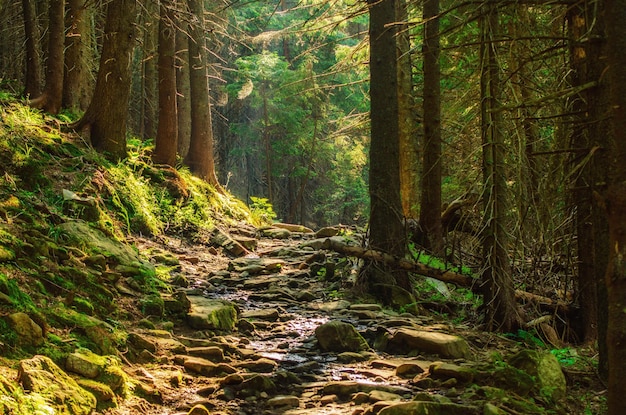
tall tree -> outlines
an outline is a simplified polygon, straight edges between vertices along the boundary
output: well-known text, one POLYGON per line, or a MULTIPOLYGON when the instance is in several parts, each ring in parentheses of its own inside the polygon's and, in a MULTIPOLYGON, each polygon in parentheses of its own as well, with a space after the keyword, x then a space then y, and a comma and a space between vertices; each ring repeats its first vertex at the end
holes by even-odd
POLYGON ((415 95, 413 89, 413 79, 411 53, 411 46, 409 29, 408 4, 407 0, 400 0, 396 1, 397 13, 396 21, 397 29, 396 41, 397 45, 398 93, 398 107, 400 150, 400 172, 401 200, 404 218, 417 219, 419 210, 419 181, 420 143, 417 125, 415 102, 415 95))
POLYGON ((442 200, 441 189, 441 178, 442 174, 441 159, 442 154, 441 133, 441 99, 439 53, 439 0, 425 0, 423 10, 424 26, 423 57, 423 76, 424 138, 420 216, 419 223, 425 237, 424 239, 425 247, 440 256, 443 252, 443 233, 441 217, 442 200))
POLYGON ((626 69, 626 48, 626 0, 606 0, 605 12, 608 52, 608 62, 611 85, 610 101, 612 112, 613 137, 609 160, 609 178, 605 201, 608 215, 610 256, 606 276, 608 296, 608 329, 607 334, 609 375, 608 380, 608 415, 626 414, 626 399, 624 399, 624 388, 626 384, 626 320, 625 316, 626 304, 626 69))
POLYGON ((63 82, 62 104, 64 108, 68 108, 72 110, 84 110, 88 108, 92 87, 91 82, 90 65, 92 29, 90 14, 92 10, 92 6, 84 0, 68 0, 67 5, 66 21, 67 33, 65 39, 65 70, 63 82))
POLYGON ((64 18, 65 0, 50 0, 49 4, 48 41, 48 52, 46 69, 45 86, 42 94, 30 101, 31 106, 42 109, 52 114, 56 114, 61 110, 62 102, 63 81, 64 69, 64 43, 65 23, 64 18))
POLYGON ((497 53, 499 25, 499 18, 496 0, 490 0, 483 7, 480 32, 481 36, 481 129, 483 145, 483 196, 484 204, 483 233, 482 238, 484 263, 481 280, 486 316, 485 323, 489 330, 510 331, 520 325, 520 317, 516 308, 505 224, 507 209, 507 188, 504 161, 504 137, 502 133, 501 90, 497 53))
POLYGON ((135 23, 137 15, 137 0, 113 0, 108 3, 102 51, 93 99, 83 117, 72 126, 87 133, 94 148, 115 160, 123 158, 127 155, 126 139, 128 110, 131 80, 131 57, 135 42, 135 23))
MULTIPOLYGON (((406 251, 406 238, 400 194, 398 95, 396 39, 396 0, 369 0, 370 24, 369 30, 370 42, 370 89, 371 107, 370 111, 371 129, 369 184, 370 206, 370 231, 369 240, 371 248, 392 254, 402 258, 406 251)), ((391 292, 385 288, 397 286, 408 291, 412 290, 407 272, 388 270, 381 264, 371 264, 362 274, 364 282, 371 292, 376 293, 383 301, 390 302, 391 292)))
POLYGON ((208 61, 206 43, 204 8, 202 0, 188 0, 188 4, 192 17, 189 27, 191 38, 189 42, 190 74, 191 124, 190 148, 185 161, 193 173, 214 186, 220 187, 215 172, 215 166, 213 150, 213 139, 208 70, 208 61))
POLYGON ((176 34, 176 74, 177 96, 178 132, 178 153, 181 158, 185 160, 189 148, 191 132, 190 122, 191 114, 189 75, 188 32, 188 27, 185 19, 178 19, 179 27, 176 34))
POLYGON ((140 117, 141 123, 140 129, 142 138, 153 138, 157 135, 158 101, 158 49, 159 15, 159 2, 153 1, 149 1, 144 5, 145 11, 140 14, 141 24, 143 32, 143 48, 139 51, 142 55, 142 63, 141 68, 142 72, 141 81, 141 113, 140 117))
POLYGON ((158 125, 153 158, 153 162, 172 166, 176 164, 178 123, 177 114, 175 53, 176 39, 176 30, 174 6, 175 2, 171 0, 161 0, 160 9, 160 17, 158 41, 158 64, 159 82, 158 86, 159 100, 159 108, 158 125))
POLYGON ((42 84, 41 77, 40 36, 39 25, 38 27, 34 0, 22 0, 22 10, 24 22, 25 36, 26 56, 25 85, 24 94, 28 97, 38 97, 41 93, 41 86, 42 84))

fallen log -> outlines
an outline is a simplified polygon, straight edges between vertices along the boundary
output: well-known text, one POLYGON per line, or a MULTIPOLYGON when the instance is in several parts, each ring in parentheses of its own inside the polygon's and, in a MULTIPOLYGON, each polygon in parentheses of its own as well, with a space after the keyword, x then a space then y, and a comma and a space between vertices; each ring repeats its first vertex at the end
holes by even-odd
POLYGON ((327 238, 322 245, 322 249, 331 250, 347 256, 351 256, 367 260, 379 262, 421 275, 426 276, 448 283, 452 283, 464 287, 470 287, 473 281, 473 278, 447 270, 442 270, 408 260, 404 258, 397 257, 383 252, 344 244, 333 238, 327 238))
POLYGON ((515 296, 518 301, 521 300, 535 304, 544 309, 558 312, 568 314, 573 310, 570 304, 564 301, 560 300, 554 300, 550 298, 531 293, 525 291, 519 290, 515 290, 515 296))

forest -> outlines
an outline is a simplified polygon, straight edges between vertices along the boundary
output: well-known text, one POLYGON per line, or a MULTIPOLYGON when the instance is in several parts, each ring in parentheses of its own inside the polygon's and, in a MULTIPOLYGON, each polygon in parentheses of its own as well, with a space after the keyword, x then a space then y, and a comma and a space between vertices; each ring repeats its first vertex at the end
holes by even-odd
MULTIPOLYGON (((508 1, 504 0, 335 0, 225 1, 179 0, 0 0, 0 101, 3 106, 19 105, 45 117, 49 129, 76 137, 96 152, 88 160, 118 169, 118 182, 135 177, 118 166, 141 163, 155 187, 155 207, 125 208, 123 217, 100 226, 104 232, 161 238, 170 231, 185 234, 213 223, 201 202, 169 206, 163 193, 190 194, 185 181, 217 200, 236 200, 233 215, 256 226, 278 223, 313 230, 331 227, 363 235, 356 247, 332 241, 323 246, 331 252, 361 259, 351 292, 369 296, 384 306, 406 308, 421 302, 418 282, 425 277, 449 301, 448 290, 464 289, 476 303, 468 320, 482 331, 504 335, 530 336, 555 348, 584 348, 592 355, 603 408, 609 414, 626 414, 626 401, 620 398, 626 384, 626 320, 624 316, 626 293, 626 124, 625 0, 508 1), (192 225, 182 225, 181 216, 194 217, 192 225)), ((19 190, 44 195, 45 168, 32 175, 28 161, 33 143, 3 144, 1 187, 0 221, 10 227, 11 196, 19 190)), ((74 202, 88 206, 88 200, 113 197, 107 208, 132 202, 116 201, 108 180, 85 179, 72 190, 74 202)), ((0 226, 0 240, 11 233, 0 226)), ((84 174, 86 167, 77 164, 74 169, 84 174)))

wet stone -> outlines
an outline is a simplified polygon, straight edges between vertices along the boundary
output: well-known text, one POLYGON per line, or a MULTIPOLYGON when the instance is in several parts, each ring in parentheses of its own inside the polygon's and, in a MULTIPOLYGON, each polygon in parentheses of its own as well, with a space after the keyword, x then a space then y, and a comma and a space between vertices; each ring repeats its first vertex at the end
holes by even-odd
POLYGON ((288 395, 281 395, 270 399, 267 402, 268 406, 273 408, 282 407, 298 407, 300 403, 299 397, 288 395))
POLYGON ((275 321, 279 318, 279 313, 277 309, 270 308, 266 309, 251 310, 240 313, 240 317, 245 319, 260 320, 271 321, 275 321))

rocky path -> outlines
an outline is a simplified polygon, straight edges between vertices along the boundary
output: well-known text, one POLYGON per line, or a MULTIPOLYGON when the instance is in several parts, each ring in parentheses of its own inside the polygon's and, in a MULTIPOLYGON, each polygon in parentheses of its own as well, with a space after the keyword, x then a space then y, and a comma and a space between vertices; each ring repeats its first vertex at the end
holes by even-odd
MULTIPOLYGON (((513 369, 487 367, 494 347, 514 353, 519 346, 500 337, 474 332, 461 325, 454 327, 429 315, 416 315, 384 309, 378 304, 352 298, 348 289, 355 276, 356 266, 350 260, 320 249, 323 239, 314 234, 273 229, 262 236, 250 234, 221 239, 223 249, 203 244, 190 246, 175 238, 162 241, 136 240, 140 250, 149 254, 153 262, 171 266, 172 294, 165 300, 165 309, 172 314, 183 309, 182 318, 172 318, 173 323, 154 320, 154 329, 145 320, 134 328, 128 340, 128 371, 138 382, 135 390, 143 398, 132 398, 105 412, 112 415, 133 414, 287 414, 462 414, 535 413, 527 409, 540 410, 538 405, 523 406, 508 394, 531 396, 537 382, 549 382, 532 375, 513 379, 513 369), (229 251, 239 255, 223 255, 229 251)), ((560 399, 565 396, 565 380, 559 366, 553 383, 538 386, 550 389, 551 398, 560 399)))

